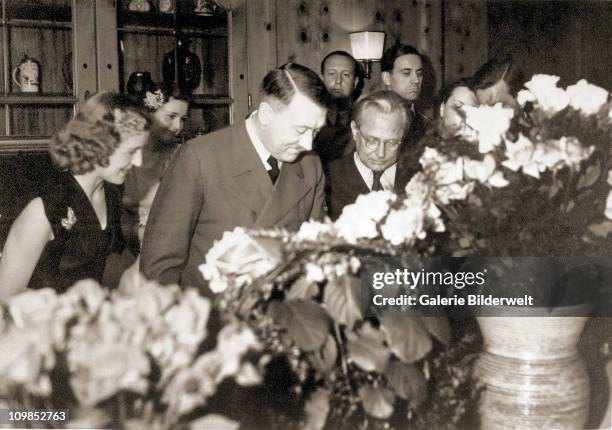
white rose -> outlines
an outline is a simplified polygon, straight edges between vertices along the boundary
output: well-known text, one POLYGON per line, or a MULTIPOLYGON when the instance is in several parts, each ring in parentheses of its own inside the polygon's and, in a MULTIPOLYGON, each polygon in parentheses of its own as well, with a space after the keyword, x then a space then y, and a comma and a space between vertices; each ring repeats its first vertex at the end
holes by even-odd
POLYGON ((525 85, 535 97, 537 100, 537 104, 549 117, 566 108, 569 103, 569 97, 564 89, 556 87, 560 77, 542 74, 536 74, 525 85))
POLYGON ((423 239, 426 234, 423 228, 423 222, 424 214, 420 207, 410 207, 400 210, 393 210, 386 219, 385 223, 381 226, 381 230, 383 237, 394 245, 399 245, 405 242, 409 243, 413 242, 416 238, 423 239))
POLYGON ((608 100, 608 92, 604 89, 595 85, 589 84, 584 78, 574 85, 567 87, 567 91, 570 101, 570 106, 586 115, 593 115, 597 113, 601 107, 608 100))
POLYGON ((377 223, 387 214, 390 202, 394 201, 396 197, 394 193, 387 191, 375 191, 365 195, 359 195, 355 203, 345 207, 341 215, 334 225, 339 235, 346 240, 350 242, 354 242, 360 238, 372 239, 378 237, 377 223))
POLYGON ((469 182, 465 184, 461 184, 457 183, 441 186, 436 188, 435 192, 435 196, 438 201, 445 205, 449 204, 451 200, 464 200, 467 198, 468 194, 472 192, 474 187, 474 182, 469 182))
POLYGON ((524 173, 536 178, 540 178, 539 171, 540 171, 538 163, 534 160, 533 156, 535 149, 535 145, 526 137, 521 132, 516 142, 512 142, 508 140, 505 142, 507 159, 502 162, 502 165, 513 171, 517 171, 522 168, 524 173))
POLYGON ((493 106, 481 106, 477 107, 467 106, 463 108, 466 113, 466 124, 478 133, 479 152, 484 153, 491 152, 495 147, 501 143, 503 134, 509 129, 511 120, 514 115, 514 110, 510 108, 504 108, 500 102, 493 106))
POLYGON ((502 172, 496 169, 496 163, 494 157, 488 153, 482 161, 473 160, 465 158, 465 174, 468 178, 473 179, 483 184, 495 187, 506 187, 509 183, 503 176, 502 172))
POLYGON ((314 241, 318 240, 321 236, 333 233, 333 225, 328 222, 323 223, 315 221, 309 221, 303 223, 300 227, 299 231, 295 234, 295 239, 301 241, 314 241))
POLYGON ((518 92, 517 97, 517 101, 521 107, 524 107, 527 102, 536 102, 537 100, 533 93, 532 93, 528 90, 523 89, 518 92))

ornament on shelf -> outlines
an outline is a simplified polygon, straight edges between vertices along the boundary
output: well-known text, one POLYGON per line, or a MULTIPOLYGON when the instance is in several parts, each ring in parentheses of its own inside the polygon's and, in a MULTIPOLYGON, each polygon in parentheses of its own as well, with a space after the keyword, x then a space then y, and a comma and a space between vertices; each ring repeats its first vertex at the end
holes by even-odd
POLYGON ((178 86, 184 93, 191 94, 198 87, 201 81, 202 71, 201 62, 198 56, 194 53, 189 51, 189 46, 191 42, 187 39, 178 38, 177 49, 168 52, 164 55, 162 67, 163 82, 168 87, 172 87, 176 81, 178 86))
POLYGON ((150 2, 147 0, 131 0, 128 6, 129 11, 143 12, 147 12, 151 11, 152 7, 150 2))
POLYGON ((17 67, 13 70, 12 75, 13 81, 19 88, 21 92, 35 93, 40 91, 40 66, 38 62, 28 57, 25 53, 23 58, 17 67))
POLYGON ((217 7, 214 1, 210 0, 196 0, 195 5, 194 14, 201 16, 213 16, 217 7))
POLYGON ((143 100, 146 96, 147 91, 153 91, 155 85, 153 81, 149 72, 136 71, 130 74, 127 84, 127 93, 131 96, 136 100, 143 100))
POLYGON ((175 10, 175 0, 159 0, 158 9, 159 7, 160 12, 167 13, 173 13, 175 10))

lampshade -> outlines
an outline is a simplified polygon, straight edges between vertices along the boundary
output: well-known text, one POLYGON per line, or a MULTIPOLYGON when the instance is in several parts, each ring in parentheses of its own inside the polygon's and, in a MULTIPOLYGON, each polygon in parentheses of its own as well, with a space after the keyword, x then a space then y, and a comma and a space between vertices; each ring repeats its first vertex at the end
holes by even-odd
POLYGON ((353 55, 356 60, 367 60, 376 61, 381 59, 383 52, 385 36, 385 32, 377 32, 364 31, 360 32, 356 32, 350 33, 350 37, 351 47, 353 55))

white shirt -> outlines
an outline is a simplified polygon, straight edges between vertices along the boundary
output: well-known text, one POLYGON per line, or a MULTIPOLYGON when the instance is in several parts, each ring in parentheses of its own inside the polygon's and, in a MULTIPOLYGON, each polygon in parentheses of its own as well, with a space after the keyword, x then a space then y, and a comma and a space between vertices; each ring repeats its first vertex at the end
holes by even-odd
MULTIPOLYGON (((257 135, 253 117, 257 112, 256 110, 246 119, 245 124, 247 133, 254 147, 266 170, 269 171, 273 169, 267 161, 271 154, 266 148, 257 135)), ((278 161, 278 166, 280 171, 282 162, 278 161)))
MULTIPOLYGON (((365 165, 359 157, 357 152, 355 150, 354 155, 354 161, 357 168, 361 176, 368 187, 371 191, 373 184, 373 174, 372 170, 365 165)), ((385 170, 382 175, 380 180, 383 190, 393 191, 394 187, 396 170, 396 163, 394 163, 385 170)))

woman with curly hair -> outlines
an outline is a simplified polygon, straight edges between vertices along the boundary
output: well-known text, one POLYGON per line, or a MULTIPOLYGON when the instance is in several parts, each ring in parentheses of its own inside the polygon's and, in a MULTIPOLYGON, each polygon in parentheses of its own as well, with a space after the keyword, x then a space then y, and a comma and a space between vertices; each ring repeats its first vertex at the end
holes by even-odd
POLYGON ((52 137, 49 148, 50 158, 59 171, 52 174, 38 196, 28 203, 12 225, 0 261, 0 298, 5 298, 29 288, 52 288, 60 294, 80 279, 91 278, 101 282, 107 256, 123 247, 123 238, 120 226, 120 192, 117 186, 123 183, 130 168, 142 162, 141 150, 147 139, 150 122, 130 100, 118 94, 104 92, 89 99, 78 114, 61 130, 52 137))

